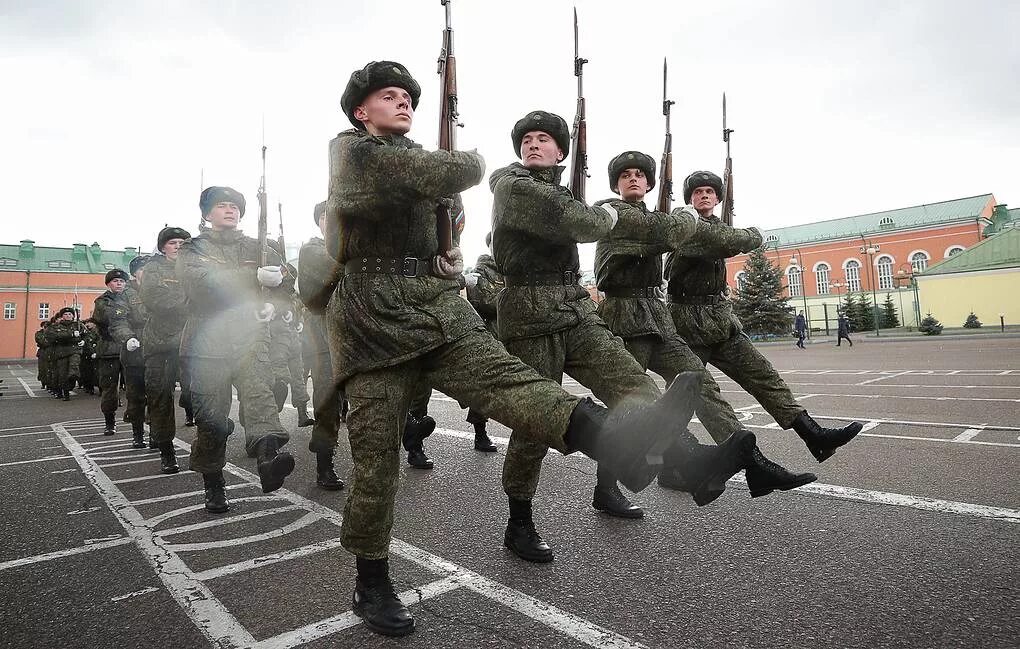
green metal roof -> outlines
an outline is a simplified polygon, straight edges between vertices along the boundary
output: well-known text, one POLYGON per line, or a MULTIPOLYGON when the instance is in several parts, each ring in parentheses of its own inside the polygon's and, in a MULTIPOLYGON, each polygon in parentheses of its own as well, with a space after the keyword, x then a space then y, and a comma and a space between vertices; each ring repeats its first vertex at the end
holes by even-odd
POLYGON ((869 234, 874 235, 902 229, 940 224, 977 218, 994 197, 991 193, 977 196, 874 213, 816 222, 762 231, 767 242, 776 236, 779 247, 800 243, 814 242, 869 234))
POLYGON ((955 255, 929 267, 918 276, 923 277, 945 274, 1020 267, 1020 228, 1013 227, 1004 230, 955 255))
POLYGON ((32 240, 24 240, 19 244, 0 244, 0 271, 8 270, 27 270, 35 272, 53 272, 105 274, 109 269, 116 268, 127 269, 130 262, 138 253, 136 248, 130 247, 117 251, 102 250, 97 242, 91 245, 75 244, 69 248, 35 246, 32 240))

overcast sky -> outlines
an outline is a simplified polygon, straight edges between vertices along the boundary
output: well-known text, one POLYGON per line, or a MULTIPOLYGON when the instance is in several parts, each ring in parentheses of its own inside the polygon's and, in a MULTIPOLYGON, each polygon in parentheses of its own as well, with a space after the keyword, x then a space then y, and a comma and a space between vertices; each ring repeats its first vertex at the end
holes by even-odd
MULTIPOLYGON (((662 150, 661 64, 669 59, 676 185, 692 169, 720 170, 725 156, 721 136, 721 94, 727 92, 735 175, 737 225, 770 228, 992 192, 1000 202, 1020 204, 1020 2, 916 0, 610 1, 578 0, 582 55, 591 61, 585 68, 590 162, 589 201, 609 196, 606 163, 624 149, 640 149, 658 159, 662 150)), ((282 202, 289 241, 305 240, 315 233, 310 213, 327 188, 327 143, 349 124, 338 103, 350 72, 371 60, 390 59, 404 63, 424 87, 411 136, 427 148, 436 148, 439 91, 436 67, 444 16, 439 0, 283 2, 19 2, 0 0, 0 144, 0 185, 4 205, 0 241, 10 244, 27 237, 44 246, 98 241, 107 250, 137 244, 149 250, 164 223, 196 229, 200 183, 230 185, 243 192, 250 203, 243 229, 254 236, 264 116, 271 234, 276 233, 276 203, 282 202)), ((490 172, 515 160, 509 134, 513 123, 531 109, 551 110, 571 121, 575 111, 571 2, 564 0, 455 0, 453 7, 461 115, 460 148, 479 148, 490 172)), ((483 249, 492 198, 485 182, 465 194, 468 223, 463 245, 469 265, 483 249)), ((591 266, 590 246, 581 265, 591 266)))

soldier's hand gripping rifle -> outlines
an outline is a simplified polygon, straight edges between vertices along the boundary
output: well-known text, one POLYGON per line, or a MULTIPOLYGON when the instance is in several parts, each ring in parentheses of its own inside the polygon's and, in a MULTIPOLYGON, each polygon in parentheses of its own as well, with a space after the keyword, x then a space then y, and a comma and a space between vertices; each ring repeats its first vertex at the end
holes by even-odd
MULTIPOLYGON (((464 126, 459 121, 455 58, 453 32, 451 25, 451 8, 452 0, 440 0, 445 9, 445 28, 443 34, 443 43, 439 58, 437 71, 441 80, 441 99, 439 133, 439 148, 448 151, 456 150, 456 128, 464 126)), ((463 206, 458 196, 453 202, 444 200, 437 206, 436 219, 438 250, 441 255, 448 253, 454 246, 454 233, 458 238, 465 225, 463 206)))
POLYGON ((586 109, 583 91, 583 65, 589 61, 579 56, 578 28, 577 12, 575 6, 573 27, 575 52, 574 61, 574 74, 577 78, 577 108, 571 136, 572 160, 569 188, 574 198, 583 202, 585 198, 585 187, 588 168, 586 138, 587 133, 586 120, 586 109))
POLYGON ((665 138, 664 149, 660 165, 659 184, 660 188, 657 206, 659 212, 670 213, 673 187, 672 168, 672 137, 670 123, 671 107, 675 102, 667 99, 667 62, 664 56, 663 69, 663 97, 662 110, 665 117, 665 138))
POLYGON ((722 209, 721 219, 726 225, 733 226, 734 202, 732 160, 730 153, 730 137, 733 129, 727 129, 726 108, 726 96, 723 92, 722 114, 723 116, 723 140, 726 145, 726 157, 723 178, 723 195, 721 199, 722 209))

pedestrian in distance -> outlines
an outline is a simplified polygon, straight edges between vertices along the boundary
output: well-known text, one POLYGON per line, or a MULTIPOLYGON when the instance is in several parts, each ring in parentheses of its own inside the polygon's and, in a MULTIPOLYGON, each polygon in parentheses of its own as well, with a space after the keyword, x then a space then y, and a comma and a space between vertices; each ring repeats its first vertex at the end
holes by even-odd
POLYGON ((794 326, 795 335, 797 339, 796 347, 803 349, 806 349, 804 343, 807 327, 805 318, 803 311, 799 311, 795 319, 794 326))
POLYGON ((849 336, 850 330, 849 322, 845 315, 841 311, 837 318, 837 342, 836 346, 840 346, 841 340, 846 339, 851 347, 853 346, 853 342, 849 336))

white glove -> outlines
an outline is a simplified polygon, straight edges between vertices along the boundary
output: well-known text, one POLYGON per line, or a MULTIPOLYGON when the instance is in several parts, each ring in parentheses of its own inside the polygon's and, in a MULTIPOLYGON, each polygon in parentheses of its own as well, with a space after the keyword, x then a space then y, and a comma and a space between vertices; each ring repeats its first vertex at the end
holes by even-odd
POLYGON ((261 286, 268 288, 274 288, 279 286, 283 280, 283 273, 280 266, 264 266, 257 269, 257 279, 261 286))
POLYGON ((472 272, 465 274, 465 285, 468 287, 473 287, 477 286, 480 274, 472 272))
POLYGON ((433 259, 432 266, 433 275, 445 279, 456 279, 458 275, 462 275, 464 268, 463 256, 460 247, 455 247, 444 255, 438 255, 433 259))
POLYGON ((96 353, 92 353, 90 358, 92 359, 96 359, 97 355, 96 353))
POLYGON ((74 337, 80 337, 80 333, 76 328, 72 333, 74 337))
POLYGON ((611 203, 606 203, 599 206, 608 213, 611 219, 611 224, 610 229, 614 229, 617 224, 619 219, 619 215, 616 209, 611 203))
POLYGON ((303 323, 299 322, 296 327, 296 332, 298 333, 302 333, 304 328, 303 323))
POLYGON ((268 322, 272 320, 275 315, 275 308, 273 304, 266 302, 268 303, 264 303, 263 308, 255 313, 255 319, 259 322, 268 322))
POLYGON ((283 314, 282 319, 285 323, 290 324, 293 320, 293 312, 289 310, 283 314))
POLYGON ((136 338, 131 338, 126 341, 125 346, 126 350, 130 352, 135 351, 140 348, 141 344, 136 338))
POLYGON ((85 342, 84 340, 80 340, 77 344, 77 346, 82 347, 84 346, 85 342))

